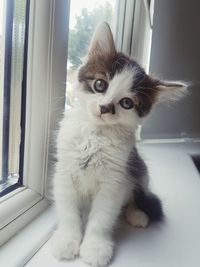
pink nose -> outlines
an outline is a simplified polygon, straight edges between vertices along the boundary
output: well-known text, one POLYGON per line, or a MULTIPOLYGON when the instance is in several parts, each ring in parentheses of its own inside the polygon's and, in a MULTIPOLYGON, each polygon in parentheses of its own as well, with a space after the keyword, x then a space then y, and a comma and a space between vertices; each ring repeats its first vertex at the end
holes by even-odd
POLYGON ((114 114, 115 114, 115 108, 114 104, 110 104, 108 105, 100 105, 100 110, 101 114, 109 113, 114 114))

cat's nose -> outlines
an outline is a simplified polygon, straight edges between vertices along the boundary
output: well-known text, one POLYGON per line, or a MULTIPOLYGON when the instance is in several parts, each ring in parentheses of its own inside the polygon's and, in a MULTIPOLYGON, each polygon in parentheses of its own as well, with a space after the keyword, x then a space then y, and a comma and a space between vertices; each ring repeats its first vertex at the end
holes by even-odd
POLYGON ((100 109, 101 114, 108 113, 110 112, 110 110, 108 106, 102 105, 101 104, 100 109))
POLYGON ((114 104, 110 104, 106 105, 100 105, 100 110, 101 114, 110 113, 115 114, 115 108, 114 104))

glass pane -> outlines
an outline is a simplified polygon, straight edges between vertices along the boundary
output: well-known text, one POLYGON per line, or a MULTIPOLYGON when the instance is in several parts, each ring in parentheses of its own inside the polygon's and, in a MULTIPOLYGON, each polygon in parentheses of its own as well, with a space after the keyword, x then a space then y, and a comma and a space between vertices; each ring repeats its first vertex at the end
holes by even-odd
POLYGON ((19 167, 20 165, 20 148, 22 140, 21 138, 22 134, 22 107, 21 103, 22 99, 23 91, 22 83, 23 79, 24 53, 25 43, 25 28, 26 24, 27 0, 10 0, 8 1, 0 1, 0 88, 1 86, 0 95, 0 196, 1 196, 15 188, 22 185, 22 181, 19 167))
POLYGON ((5 110, 4 112, 5 105, 4 107, 4 71, 5 65, 4 67, 5 55, 5 18, 6 20, 5 11, 5 1, 0 1, 0 193, 4 186, 5 182, 5 178, 3 174, 3 169, 5 169, 5 161, 4 163, 5 158, 3 155, 3 124, 4 120, 3 119, 5 110))
MULTIPOLYGON (((2 51, 3 47, 3 14, 4 2, 2 1, 0 1, 0 172, 2 169, 2 129, 3 131, 2 127, 3 121, 2 123, 3 117, 3 82, 3 63, 4 59, 2 51)), ((2 182, 2 175, 0 175, 0 185, 2 182)))
POLYGON ((83 1, 76 0, 72 0, 70 10, 69 35, 68 54, 67 69, 67 74, 66 97, 66 108, 70 108, 73 101, 73 87, 72 85, 74 81, 76 71, 78 67, 81 63, 81 59, 85 54, 87 50, 92 34, 96 26, 100 22, 105 21, 109 23, 114 34, 115 25, 116 9, 116 4, 117 0, 104 0, 100 1, 82 0, 83 1))

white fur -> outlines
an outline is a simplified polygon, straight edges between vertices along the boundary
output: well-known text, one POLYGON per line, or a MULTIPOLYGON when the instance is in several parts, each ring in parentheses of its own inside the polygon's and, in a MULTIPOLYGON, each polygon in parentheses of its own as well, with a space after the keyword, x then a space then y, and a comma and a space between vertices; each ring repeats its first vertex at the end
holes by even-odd
POLYGON ((84 261, 89 262, 95 266, 101 266, 106 264, 111 260, 113 245, 111 237, 111 233, 114 225, 121 210, 130 197, 134 186, 126 176, 125 166, 130 150, 134 144, 134 133, 120 126, 95 126, 81 110, 75 110, 71 109, 65 116, 62 122, 58 138, 58 162, 56 167, 56 171, 54 187, 54 191, 59 220, 59 227, 54 237, 53 244, 53 253, 59 259, 64 258, 69 259, 74 257, 77 253, 77 245, 80 244, 83 234, 83 226, 80 214, 85 208, 90 209, 88 220, 82 245, 81 246, 80 254, 84 261), (90 160, 86 169, 83 165, 87 164, 88 159, 90 160), (69 252, 69 245, 72 245, 69 252))
POLYGON ((53 256, 60 260, 65 259, 69 260, 73 259, 78 255, 79 251, 79 247, 81 239, 80 240, 81 236, 71 236, 64 231, 60 230, 59 230, 55 232, 53 237, 51 241, 53 256))
POLYGON ((188 93, 187 88, 189 86, 189 82, 188 84, 180 81, 166 81, 162 84, 164 85, 159 85, 158 88, 160 92, 158 95, 158 97, 157 102, 160 103, 165 102, 169 102, 176 101, 183 97, 188 93))
POLYGON ((142 211, 137 209, 138 208, 133 207, 133 205, 129 205, 126 210, 126 217, 129 224, 135 227, 143 227, 143 228, 147 227, 149 223, 149 219, 147 215, 142 211))
POLYGON ((135 73, 136 75, 136 71, 137 70, 133 69, 124 68, 122 72, 118 73, 115 74, 114 78, 110 81, 109 85, 109 89, 108 89, 105 97, 103 97, 103 101, 100 104, 104 105, 107 104, 111 103, 113 101, 115 102, 120 100, 120 99, 124 97, 128 97, 132 98, 133 97, 133 93, 131 93, 131 88, 133 84, 133 78, 135 73))
POLYGON ((85 239, 80 248, 80 256, 83 261, 90 264, 94 266, 105 266, 109 264, 111 260, 113 253, 113 244, 112 240, 108 238, 106 239, 102 236, 103 237, 99 236, 98 237, 97 239, 95 236, 91 236, 90 238, 85 238, 85 239))

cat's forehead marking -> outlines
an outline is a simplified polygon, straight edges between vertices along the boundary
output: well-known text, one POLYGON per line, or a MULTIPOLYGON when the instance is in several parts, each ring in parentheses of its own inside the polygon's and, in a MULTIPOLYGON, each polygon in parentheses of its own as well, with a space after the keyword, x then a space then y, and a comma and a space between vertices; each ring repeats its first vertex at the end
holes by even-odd
POLYGON ((131 75, 131 72, 135 77, 134 79, 135 81, 137 76, 137 81, 139 81, 145 74, 144 70, 141 68, 137 62, 131 59, 120 53, 118 53, 117 60, 115 60, 112 64, 112 74, 111 78, 116 74, 126 71, 130 71, 129 75, 131 75))
MULTIPOLYGON (((101 73, 101 74, 105 75, 105 78, 109 77, 110 81, 116 74, 118 74, 124 71, 124 69, 131 69, 129 70, 137 69, 137 73, 141 73, 144 72, 140 66, 134 60, 130 59, 121 53, 117 53, 115 56, 111 55, 106 57, 102 55, 102 56, 98 54, 96 55, 94 54, 88 58, 87 62, 80 68, 78 77, 80 82, 84 81, 89 78, 94 79, 95 79, 97 74, 101 73)), ((142 76, 140 75, 137 77, 139 78, 142 76)))
POLYGON ((121 96, 132 93, 131 92, 131 88, 134 86, 134 82, 137 75, 137 71, 134 67, 133 69, 131 68, 125 67, 121 72, 117 72, 110 81, 109 86, 108 94, 112 94, 113 96, 113 97, 118 95, 121 96))

